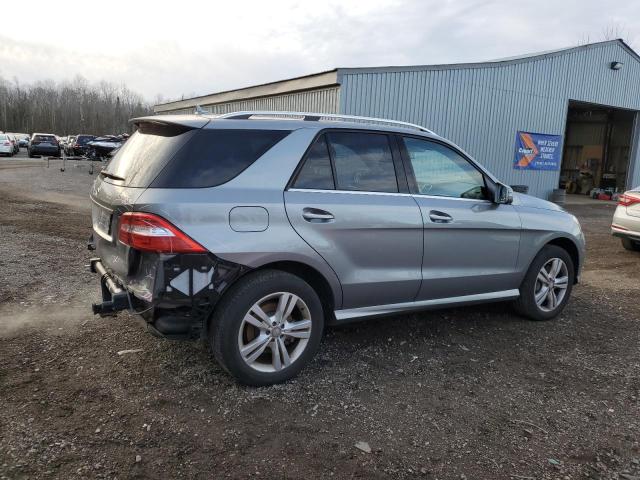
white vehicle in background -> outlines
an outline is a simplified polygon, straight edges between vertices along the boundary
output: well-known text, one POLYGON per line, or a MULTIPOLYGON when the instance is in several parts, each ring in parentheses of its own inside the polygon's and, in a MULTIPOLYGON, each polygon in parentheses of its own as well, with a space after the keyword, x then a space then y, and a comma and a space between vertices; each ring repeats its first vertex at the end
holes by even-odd
POLYGON ((13 153, 15 154, 19 153, 19 149, 18 138, 17 134, 7 132, 6 134, 11 142, 13 147, 13 153))
POLYGON ((622 244, 625 249, 633 251, 640 251, 640 187, 626 192, 620 196, 617 208, 614 214, 611 229, 613 235, 621 238, 622 244))
POLYGON ((8 134, 0 134, 0 155, 13 156, 14 154, 14 146, 8 134))

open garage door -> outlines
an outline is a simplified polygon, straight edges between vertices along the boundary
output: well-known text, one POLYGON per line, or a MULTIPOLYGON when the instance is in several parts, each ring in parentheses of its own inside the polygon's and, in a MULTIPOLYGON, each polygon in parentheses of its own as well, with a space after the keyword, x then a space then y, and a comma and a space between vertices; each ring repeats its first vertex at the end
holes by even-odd
POLYGON ((566 188, 567 193, 578 193, 587 194, 594 188, 600 188, 613 192, 624 192, 627 187, 630 155, 632 148, 632 134, 636 112, 570 101, 568 112, 560 180, 560 188, 566 188))

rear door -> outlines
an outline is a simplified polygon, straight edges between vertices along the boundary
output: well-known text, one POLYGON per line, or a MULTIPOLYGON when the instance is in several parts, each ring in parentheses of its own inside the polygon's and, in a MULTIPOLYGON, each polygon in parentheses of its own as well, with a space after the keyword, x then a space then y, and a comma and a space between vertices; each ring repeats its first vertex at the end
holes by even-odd
POLYGON ((308 151, 285 196, 287 214, 292 225, 301 237, 324 258, 336 273, 341 282, 343 290, 343 308, 390 304, 413 301, 420 287, 422 251, 422 218, 417 204, 409 194, 401 160, 394 137, 381 133, 339 130, 326 132, 318 137, 308 151))
POLYGON ((520 238, 521 224, 519 216, 512 205, 498 205, 489 200, 485 176, 473 163, 460 152, 445 144, 421 138, 405 136, 401 138, 400 142, 410 189, 421 210, 424 223, 424 252, 422 268, 423 280, 417 300, 428 300, 496 292, 518 288, 518 276, 516 269, 520 238))

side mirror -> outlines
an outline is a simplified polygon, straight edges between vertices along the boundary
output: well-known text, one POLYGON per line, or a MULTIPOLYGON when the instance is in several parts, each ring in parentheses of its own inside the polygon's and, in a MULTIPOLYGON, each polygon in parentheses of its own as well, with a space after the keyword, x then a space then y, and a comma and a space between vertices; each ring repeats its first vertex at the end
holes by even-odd
POLYGON ((496 193, 495 203, 500 204, 504 204, 508 205, 513 203, 513 189, 509 186, 498 183, 496 193))

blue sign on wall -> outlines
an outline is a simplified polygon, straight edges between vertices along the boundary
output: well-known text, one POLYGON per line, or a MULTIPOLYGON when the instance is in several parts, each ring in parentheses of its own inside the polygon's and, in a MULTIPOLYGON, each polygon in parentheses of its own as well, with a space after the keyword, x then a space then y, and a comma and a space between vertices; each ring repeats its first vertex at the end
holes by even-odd
POLYGON ((559 170, 561 161, 561 148, 562 136, 518 131, 516 134, 516 141, 514 163, 514 169, 525 170, 559 170))

